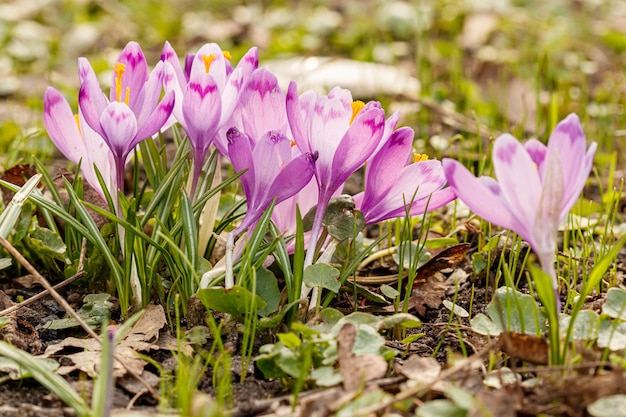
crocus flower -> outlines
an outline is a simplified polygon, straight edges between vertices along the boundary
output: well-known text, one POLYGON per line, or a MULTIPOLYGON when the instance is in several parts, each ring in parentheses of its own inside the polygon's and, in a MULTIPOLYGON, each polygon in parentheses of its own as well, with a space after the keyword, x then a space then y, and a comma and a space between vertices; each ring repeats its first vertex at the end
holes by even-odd
MULTIPOLYGON (((152 136, 161 129, 170 116, 174 105, 174 92, 167 92, 161 100, 164 70, 162 61, 148 75, 148 68, 145 57, 139 45, 135 42, 129 42, 120 55, 113 69, 112 84, 109 99, 104 95, 95 77, 86 78, 82 83, 79 96, 79 105, 87 124, 103 138, 113 153, 115 162, 117 186, 123 191, 124 167, 128 156, 139 142, 152 136)), ((78 64, 91 68, 90 64, 85 58, 81 58, 78 64)))
POLYGON ((347 90, 336 87, 326 96, 318 96, 314 91, 307 91, 299 98, 296 83, 290 82, 286 99, 286 107, 289 124, 296 143, 302 152, 309 153, 317 152, 319 156, 315 166, 315 174, 319 191, 318 204, 305 261, 305 265, 312 265, 316 241, 319 236, 326 207, 331 197, 353 172, 355 172, 378 147, 382 139, 385 128, 385 115, 379 103, 371 102, 364 104, 360 102, 353 102, 351 93, 347 90))
POLYGON ((248 228, 252 229, 259 219, 264 211, 274 200, 278 203, 292 196, 303 188, 311 179, 314 173, 316 155, 309 153, 300 154, 294 157, 291 148, 291 142, 287 136, 275 131, 270 131, 256 141, 252 141, 247 135, 232 127, 227 134, 232 165, 236 172, 245 171, 240 178, 247 201, 247 210, 243 220, 229 235, 227 243, 226 256, 226 288, 233 287, 231 260, 233 241, 235 237, 248 228))
POLYGON ((364 191, 354 196, 356 208, 362 211, 367 225, 392 218, 401 217, 407 214, 414 216, 441 207, 456 198, 451 188, 444 188, 446 181, 441 162, 434 160, 425 160, 407 164, 413 157, 411 150, 414 132, 410 127, 403 127, 393 132, 391 136, 366 165, 364 191), (409 210, 405 209, 408 204, 409 210))
POLYGON ((227 135, 233 168, 237 172, 244 170, 247 171, 240 177, 247 200, 247 211, 242 223, 232 232, 235 236, 256 223, 264 211, 275 198, 278 203, 290 197, 302 189, 311 179, 314 173, 315 159, 314 154, 306 153, 293 157, 290 140, 287 136, 274 131, 268 132, 254 143, 246 134, 232 127, 227 135))
POLYGON ((475 178, 465 167, 455 160, 443 159, 443 166, 448 182, 459 198, 474 212, 491 223, 515 231, 528 243, 536 254, 543 269, 551 278, 558 302, 558 283, 554 266, 558 227, 563 222, 582 191, 591 169, 596 148, 595 141, 586 149, 586 140, 578 118, 575 114, 570 114, 556 126, 549 139, 547 146, 532 138, 523 145, 508 133, 496 138, 493 150, 493 166, 498 182, 489 177, 475 178))
POLYGON ((115 168, 113 155, 102 137, 86 124, 81 111, 77 116, 73 114, 69 104, 60 92, 52 87, 48 87, 44 95, 44 124, 49 135, 55 145, 66 158, 75 163, 81 163, 81 171, 85 179, 104 199, 105 195, 97 178, 95 167, 99 170, 110 194, 117 193, 116 179, 113 174, 115 168))
MULTIPOLYGON (((195 54, 188 56, 184 71, 174 49, 166 41, 160 60, 165 63, 165 89, 174 92, 176 99, 173 116, 181 125, 187 134, 193 153, 194 169, 192 179, 191 195, 193 195, 210 146, 214 142, 223 154, 227 154, 228 150, 224 132, 225 126, 231 127, 230 119, 238 101, 242 89, 250 75, 258 66, 257 48, 251 48, 234 69, 230 62, 230 54, 224 51, 215 43, 204 44, 195 54)), ((171 125, 172 119, 166 125, 171 125)))

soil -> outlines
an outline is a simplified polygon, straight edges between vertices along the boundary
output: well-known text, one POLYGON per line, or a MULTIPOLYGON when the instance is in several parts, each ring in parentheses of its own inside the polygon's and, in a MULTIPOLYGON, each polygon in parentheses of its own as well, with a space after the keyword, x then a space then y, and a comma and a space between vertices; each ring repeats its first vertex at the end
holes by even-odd
MULTIPOLYGON (((386 343, 404 354, 397 357, 395 365, 402 364, 409 356, 433 357, 445 368, 453 365, 451 359, 470 356, 487 348, 496 353, 500 350, 487 339, 472 332, 467 319, 450 318, 450 310, 442 306, 442 300, 448 300, 475 314, 485 311, 494 287, 485 285, 488 280, 483 276, 475 280, 470 279, 471 265, 466 255, 458 266, 438 271, 440 282, 459 270, 467 272, 469 276, 456 288, 446 288, 435 304, 418 303, 412 312, 422 319, 424 325, 414 330, 424 335, 407 346, 391 340, 386 343)), ((488 395, 490 402, 515 401, 516 415, 533 415, 541 411, 560 416, 583 416, 585 406, 595 399, 611 393, 626 393, 626 383, 622 372, 597 373, 592 366, 582 375, 557 376, 551 385, 539 388, 517 387, 511 395, 495 400, 488 394, 475 388, 480 395, 488 395)), ((245 380, 240 382, 239 337, 225 336, 225 343, 233 343, 233 392, 234 416, 269 414, 280 405, 287 406, 291 397, 289 389, 278 380, 267 381, 253 367, 249 367, 245 380)), ((19 416, 73 416, 75 412, 33 379, 0 383, 0 417, 19 416)), ((65 312, 50 298, 46 297, 18 311, 17 316, 23 323, 19 328, 22 339, 14 337, 14 343, 34 354, 40 353, 49 345, 69 336, 83 334, 75 331, 51 331, 43 329, 42 324, 50 320, 63 317, 65 312)), ((117 384, 113 406, 121 410, 132 404, 132 409, 154 414, 158 411, 156 401, 146 394, 137 397, 117 384)), ((30 296, 35 290, 15 289, 20 286, 15 281, 1 285, 3 292, 10 295, 5 297, 4 302, 19 295, 30 296)), ((67 378, 79 392, 90 392, 84 385, 90 383, 84 374, 75 371, 67 378)), ((351 294, 343 294, 333 306, 349 313, 355 304, 351 294)), ((172 354, 161 350, 150 355, 166 369, 172 362, 172 354)), ((200 381, 198 391, 213 394, 212 376, 209 370, 200 381)), ((72 301, 83 300, 79 285, 73 288, 61 290, 62 295, 72 301)), ((465 387, 482 386, 482 377, 477 379, 474 371, 464 377, 465 387)), ((425 283, 421 283, 413 293, 415 297, 432 290, 430 277, 425 283)), ((623 272, 626 255, 621 252, 617 267, 623 272)), ((421 399, 438 398, 441 394, 433 391, 421 399)), ((522 364, 511 359, 508 363, 500 362, 497 366, 522 364)), ((387 378, 401 378, 397 372, 392 372, 387 378)), ((362 309, 372 308, 367 303, 359 302, 362 309)), ((268 341, 259 339, 256 348, 268 341)), ((167 333, 170 329, 164 328, 161 333, 167 333)), ((482 358, 489 359, 489 353, 482 358)))

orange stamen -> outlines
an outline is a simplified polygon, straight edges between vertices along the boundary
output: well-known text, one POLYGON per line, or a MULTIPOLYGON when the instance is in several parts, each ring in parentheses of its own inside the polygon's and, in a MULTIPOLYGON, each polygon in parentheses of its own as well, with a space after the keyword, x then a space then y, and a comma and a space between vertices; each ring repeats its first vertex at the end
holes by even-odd
MULTIPOLYGON (((114 73, 116 74, 115 79, 115 95, 116 101, 121 101, 122 85, 122 78, 125 70, 125 66, 123 63, 117 62, 113 68, 114 73)), ((127 88, 126 95, 128 100, 129 93, 127 88)))
POLYGON ((359 112, 365 107, 365 103, 362 101, 358 100, 351 103, 352 109, 352 115, 350 121, 350 125, 351 125, 359 112))
POLYGON ((414 153, 413 156, 414 162, 420 162, 428 160, 428 155, 424 154, 422 154, 414 153))
POLYGON ((79 116, 78 114, 74 114, 74 118, 80 134, 82 135, 82 132, 80 122, 79 116))
POLYGON ((223 54, 224 58, 230 61, 232 58, 232 56, 230 52, 228 51, 223 51, 223 54))

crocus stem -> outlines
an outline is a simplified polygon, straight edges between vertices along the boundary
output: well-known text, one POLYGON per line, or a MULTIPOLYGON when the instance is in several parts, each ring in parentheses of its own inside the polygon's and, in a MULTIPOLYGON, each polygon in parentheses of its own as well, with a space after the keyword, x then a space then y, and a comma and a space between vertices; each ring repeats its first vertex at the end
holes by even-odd
MULTIPOLYGON (((309 239, 304 265, 305 268, 313 264, 314 259, 317 246, 317 242, 320 236, 322 228, 322 225, 329 199, 321 193, 318 203, 309 239)), ((311 289, 303 282, 301 290, 301 298, 307 297, 311 289)))
POLYGON ((121 158, 115 157, 115 163, 117 183, 117 186, 119 190, 123 195, 124 191, 125 169, 125 165, 126 155, 121 158))
POLYGON ((234 287, 233 261, 234 241, 234 237, 233 232, 230 232, 227 238, 225 256, 225 289, 230 289, 234 287))
POLYGON ((193 166, 192 179, 190 193, 190 201, 194 201, 195 194, 198 182, 202 169, 203 164, 201 162, 197 157, 193 161, 193 166))

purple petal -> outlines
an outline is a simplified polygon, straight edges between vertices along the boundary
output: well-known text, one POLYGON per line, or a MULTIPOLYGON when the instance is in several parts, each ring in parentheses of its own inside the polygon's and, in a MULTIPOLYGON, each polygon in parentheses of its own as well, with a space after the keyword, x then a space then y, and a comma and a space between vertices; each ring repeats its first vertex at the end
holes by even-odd
POLYGON ((257 141, 252 152, 253 163, 255 168, 254 188, 257 194, 261 194, 266 191, 284 166, 291 160, 291 151, 290 140, 284 135, 276 131, 269 131, 257 141))
MULTIPOLYGON (((121 91, 121 101, 123 101, 128 88, 130 94, 130 98, 127 102, 131 109, 139 108, 143 98, 141 93, 148 77, 148 68, 146 60, 142 50, 140 46, 137 42, 131 41, 125 47, 118 58, 117 62, 124 65, 124 71, 122 76, 121 91)), ((115 70, 112 75, 112 85, 110 97, 110 101, 116 101, 116 75, 115 70)))
POLYGON ((287 117, 285 107, 285 95, 280 88, 276 76, 266 69, 259 69, 253 72, 241 94, 239 104, 242 114, 242 121, 244 129, 253 138, 257 139, 270 130, 275 130, 285 133, 287 125, 287 117))
POLYGON ((134 108, 131 105, 131 109, 135 112, 139 125, 143 125, 158 104, 163 90, 164 78, 166 76, 165 63, 159 61, 151 73, 145 84, 141 86, 142 97, 142 101, 138 102, 137 101, 138 107, 134 108))
POLYGON ((388 191, 397 179, 410 158, 412 143, 414 136, 414 131, 408 127, 404 127, 393 132, 387 141, 371 159, 367 164, 365 176, 365 190, 367 200, 378 201, 382 195, 388 191))
POLYGON ((214 43, 209 43, 202 46, 194 56, 194 60, 191 67, 190 78, 191 79, 200 74, 207 73, 204 57, 212 56, 212 61, 211 61, 208 73, 212 75, 221 92, 223 91, 227 81, 226 60, 220 47, 214 43))
POLYGON ((543 178, 543 166, 547 150, 547 146, 542 143, 536 139, 530 139, 524 143, 524 147, 526 151, 529 155, 531 159, 536 165, 541 177, 543 178))
POLYGON ((439 208, 449 203, 455 199, 456 195, 453 189, 449 187, 434 191, 430 196, 415 201, 411 207, 410 214, 412 216, 422 215, 426 211, 430 212, 431 211, 439 208))
POLYGON ((44 124, 49 135, 56 146, 62 152, 65 157, 75 163, 78 163, 81 158, 85 158, 87 151, 81 135, 75 118, 67 101, 62 94, 52 87, 48 87, 45 92, 44 97, 44 124))
POLYGON ((484 219, 498 226, 512 230, 518 233, 524 239, 530 242, 528 239, 532 236, 523 224, 518 220, 510 209, 503 195, 499 193, 499 186, 492 178, 478 179, 473 175, 461 164, 457 161, 452 159, 444 158, 442 164, 447 180, 451 188, 460 200, 464 202, 472 211, 484 219), (489 186, 489 183, 494 184, 495 187, 489 186))
POLYGON ((537 210, 542 190, 542 186, 537 168, 529 155, 519 141, 509 134, 504 134, 496 139, 493 151, 493 162, 495 174, 498 180, 504 198, 508 203, 509 208, 518 220, 532 226, 536 220, 537 210))
POLYGON ((562 170, 564 185, 564 190, 562 206, 563 218, 571 208, 579 196, 589 175, 591 168, 593 156, 595 152, 595 142, 590 146, 589 151, 586 148, 586 139, 577 115, 572 113, 559 123, 551 135, 548 144, 548 150, 555 152, 559 159, 562 170))
POLYGON ((118 102, 111 102, 102 114, 100 121, 103 130, 105 134, 104 137, 117 159, 125 158, 133 147, 132 142, 137 133, 137 122, 133 112, 126 104, 118 102))
POLYGON ((173 48, 170 43, 166 41, 162 50, 161 57, 161 61, 166 62, 170 64, 175 75, 178 85, 182 87, 186 85, 188 80, 184 73, 178 56, 173 48))
POLYGON ((253 188, 255 175, 254 166, 252 156, 252 145, 250 140, 245 133, 241 132, 237 128, 232 128, 227 131, 228 149, 229 157, 236 173, 247 169, 247 171, 240 177, 246 197, 251 201, 254 190, 253 188))
POLYGON ((301 154, 289 162, 280 172, 271 186, 268 193, 268 205, 273 198, 277 198, 277 202, 281 202, 297 193, 309 183, 314 173, 315 159, 309 154, 301 154))
POLYGON ((81 111, 88 125, 102 136, 106 137, 100 125, 100 116, 108 105, 106 98, 99 85, 96 79, 86 78, 79 91, 79 96, 78 100, 81 111))
POLYGON ((201 74, 190 81, 185 90, 183 101, 183 108, 184 126, 188 135, 196 156, 203 158, 217 131, 219 120, 221 113, 221 100, 217 86, 212 76, 208 74, 201 74))
POLYGON ((362 166, 365 161, 377 147, 381 139, 384 128, 384 110, 373 108, 371 109, 363 109, 357 116, 337 146, 333 156, 331 168, 332 170, 332 181, 328 189, 333 189, 341 184, 355 171, 362 166))
POLYGON ((297 145, 302 152, 312 152, 309 135, 305 127, 304 116, 301 105, 296 83, 292 80, 288 87, 286 98, 286 111, 291 132, 297 145))
POLYGON ((150 115, 144 123, 140 126, 132 146, 131 149, 138 143, 144 139, 151 137, 161 129, 167 121, 173 111, 175 98, 174 91, 168 91, 159 104, 150 115))
POLYGON ((446 181, 442 166, 440 162, 436 160, 429 160, 411 164, 403 169, 401 173, 394 181, 384 194, 371 198, 368 195, 366 185, 365 200, 363 203, 363 211, 368 223, 379 221, 384 218, 391 218, 390 213, 399 213, 402 217, 405 213, 404 206, 410 204, 412 208, 418 201, 425 200, 423 205, 425 206, 428 199, 431 194, 439 190, 445 185, 446 181))

